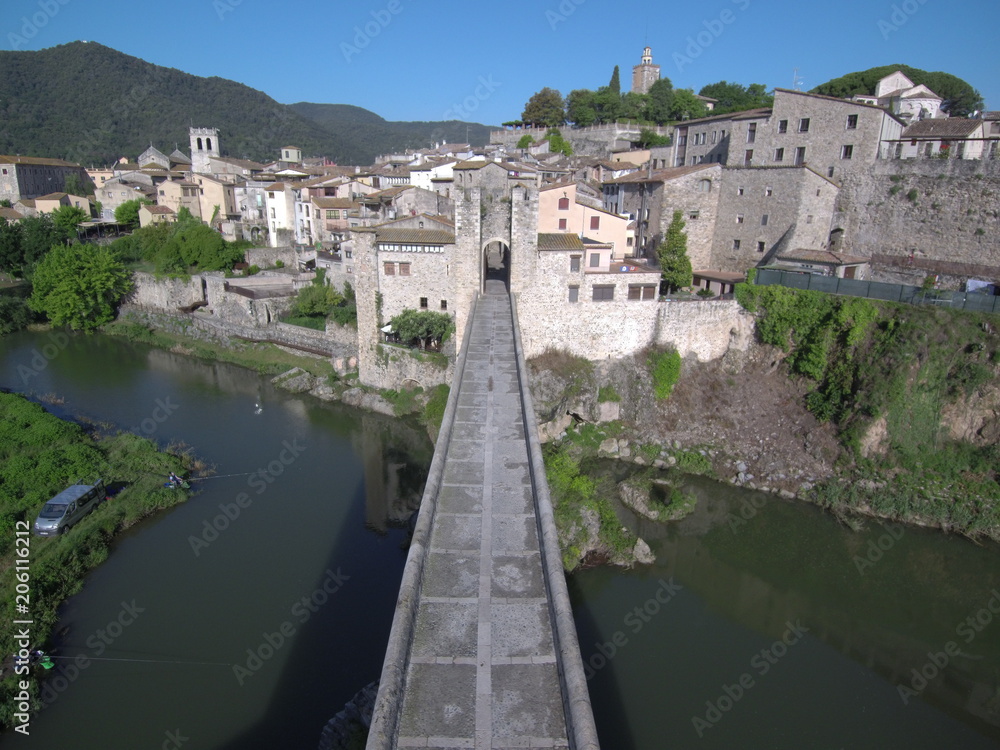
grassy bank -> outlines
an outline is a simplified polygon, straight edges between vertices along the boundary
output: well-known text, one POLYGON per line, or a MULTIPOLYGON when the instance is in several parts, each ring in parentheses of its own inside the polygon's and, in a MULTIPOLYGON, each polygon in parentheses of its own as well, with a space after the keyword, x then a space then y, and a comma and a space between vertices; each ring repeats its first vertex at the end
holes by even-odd
POLYGON ((279 375, 297 366, 317 377, 335 377, 335 371, 327 358, 295 354, 272 344, 231 339, 228 343, 198 340, 188 336, 168 332, 125 320, 120 320, 106 326, 101 330, 106 334, 208 360, 225 362, 245 367, 266 375, 279 375))
POLYGON ((820 294, 774 286, 762 287, 745 284, 737 286, 737 297, 745 308, 757 314, 760 339, 786 351, 790 376, 803 378, 812 385, 805 404, 818 419, 834 423, 846 451, 839 478, 819 486, 810 498, 831 510, 869 513, 895 520, 938 526, 974 537, 985 536, 1000 540, 1000 451, 996 441, 982 434, 973 442, 955 439, 956 416, 981 411, 984 429, 992 429, 989 405, 976 406, 997 391, 1000 368, 1000 321, 994 316, 820 294))
MULTIPOLYGON (((0 651, 5 657, 17 651, 12 623, 16 619, 31 619, 31 644, 44 646, 56 623, 59 604, 79 590, 87 573, 106 559, 111 542, 118 533, 152 514, 186 500, 187 493, 162 488, 167 472, 193 469, 190 459, 178 451, 160 452, 153 442, 128 433, 98 434, 57 418, 19 395, 0 393, 0 572, 0 598, 5 626, 0 632, 0 651), (29 537, 29 615, 16 612, 15 533, 31 523, 47 499, 74 483, 90 483, 100 477, 108 484, 124 483, 124 489, 76 524, 69 532, 53 538, 29 537)), ((9 725, 14 708, 15 681, 9 674, 0 684, 0 724, 9 725)), ((31 679, 32 698, 37 699, 37 683, 31 679)))

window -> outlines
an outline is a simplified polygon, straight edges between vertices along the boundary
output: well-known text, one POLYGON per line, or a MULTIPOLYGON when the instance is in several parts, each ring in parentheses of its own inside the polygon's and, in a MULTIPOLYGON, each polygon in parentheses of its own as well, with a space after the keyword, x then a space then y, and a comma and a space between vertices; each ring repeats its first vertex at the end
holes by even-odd
POLYGON ((798 132, 803 133, 809 132, 810 120, 809 118, 801 118, 799 124, 798 132))
POLYGON ((678 138, 678 145, 681 146, 685 146, 687 142, 687 136, 686 134, 684 135, 680 135, 678 138))
POLYGON ((768 214, 763 214, 761 218, 761 226, 767 226, 769 217, 768 214))
POLYGON ((688 213, 689 220, 696 220, 698 219, 700 215, 700 211, 698 210, 693 210, 688 213))
POLYGON ((440 303, 440 309, 445 312, 448 308, 447 304, 447 300, 441 300, 440 303))
POLYGON ((579 298, 579 286, 569 286, 569 291, 568 300, 570 303, 574 303, 578 302, 579 298))
POLYGON ((752 149, 748 149, 745 153, 745 158, 744 162, 745 166, 750 166, 752 161, 754 151, 752 149))
POLYGON ((400 262, 399 265, 399 275, 404 276, 410 276, 411 264, 407 262, 400 262))
POLYGON ((778 133, 782 134, 787 133, 788 127, 788 120, 780 120, 778 127, 778 133))
POLYGON ((614 286, 610 285, 594 285, 592 296, 593 301, 612 301, 614 298, 614 286))
POLYGON ((710 192, 712 187, 711 180, 707 179, 701 179, 698 184, 698 188, 700 192, 710 192))
POLYGON ((762 254, 765 250, 765 242, 763 241, 758 241, 757 244, 757 252, 762 254))
POLYGON ((581 264, 580 265, 581 257, 582 256, 576 255, 570 257, 570 272, 579 272, 581 264))
POLYGON ((656 285, 629 285, 627 299, 631 301, 646 300, 655 299, 656 293, 656 285))
POLYGON ((712 144, 716 144, 717 140, 717 131, 712 131, 711 142, 712 144))
POLYGON ((569 210, 569 199, 566 197, 561 197, 558 202, 558 210, 569 210))
POLYGON ((742 214, 737 214, 736 219, 736 223, 739 224, 743 224, 744 222, 744 215, 742 214))
POLYGON ((275 196, 274 192, 269 192, 268 195, 269 199, 273 200, 275 197, 275 196))
POLYGON ((794 163, 797 165, 801 165, 805 163, 806 147, 797 147, 795 154, 795 159, 794 163))
POLYGON ((428 298, 426 297, 421 297, 419 301, 419 305, 420 309, 427 309, 428 307, 428 298))
POLYGON ((784 157, 784 148, 776 148, 774 152, 774 162, 782 162, 784 157))
POLYGON ((754 143, 755 141, 757 123, 750 123, 748 126, 747 139, 747 143, 754 143))
POLYGON ((601 257, 599 253, 592 253, 589 257, 589 267, 594 268, 600 267, 601 263, 601 257))
POLYGON ((853 145, 843 145, 841 152, 841 159, 851 159, 853 155, 853 145))
POLYGON ((590 220, 590 230, 600 230, 600 216, 592 216, 590 220))
POLYGON ((745 191, 744 187, 738 187, 737 190, 737 195, 739 196, 743 196, 745 191))
POLYGON ((828 178, 833 178, 834 174, 834 169, 836 169, 832 166, 831 165, 828 169, 828 178))
POLYGON ((773 194, 773 190, 771 186, 766 186, 764 191, 765 197, 771 197, 773 194))
POLYGON ((812 224, 814 219, 813 215, 807 215, 806 223, 808 224, 812 224))
POLYGON ((741 245, 741 240, 739 239, 734 239, 733 242, 733 250, 739 250, 741 245))
POLYGON ((568 225, 567 224, 567 219, 562 218, 558 220, 558 227, 560 231, 566 230, 568 225))
POLYGON ((7 176, 8 172, 7 168, 3 168, 2 170, 2 174, 7 176))
POLYGON ((271 208, 270 211, 270 217, 273 218, 271 219, 276 218, 275 208, 271 208))
POLYGON ((846 129, 852 130, 857 128, 858 122, 858 115, 854 114, 847 117, 846 129))
POLYGON ((346 251, 345 249, 345 257, 348 259, 352 259, 353 255, 353 251, 351 249, 347 249, 346 251))
POLYGON ((395 276, 395 263, 386 262, 384 265, 384 274, 387 276, 395 276))
POLYGON ((340 214, 339 210, 326 210, 326 219, 329 220, 338 219, 340 218, 339 214, 340 214))

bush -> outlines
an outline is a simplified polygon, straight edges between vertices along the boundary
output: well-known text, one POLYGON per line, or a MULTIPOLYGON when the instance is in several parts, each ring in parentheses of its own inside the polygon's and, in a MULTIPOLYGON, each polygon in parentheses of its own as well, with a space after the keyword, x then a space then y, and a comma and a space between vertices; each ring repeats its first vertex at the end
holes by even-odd
POLYGON ((670 396, 674 387, 679 380, 681 367, 681 355, 675 350, 671 349, 665 351, 655 352, 649 355, 647 362, 653 382, 653 388, 656 398, 662 400, 670 396))

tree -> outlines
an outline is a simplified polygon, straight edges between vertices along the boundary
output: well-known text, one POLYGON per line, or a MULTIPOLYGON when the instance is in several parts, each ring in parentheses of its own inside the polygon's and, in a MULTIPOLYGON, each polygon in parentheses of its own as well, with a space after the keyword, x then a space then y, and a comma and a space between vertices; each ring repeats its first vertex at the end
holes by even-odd
POLYGON ((391 319, 390 324, 393 330, 402 342, 410 344, 416 341, 422 350, 435 344, 440 345, 451 330, 452 322, 451 318, 448 314, 424 310, 420 311, 408 309, 391 319))
POLYGON ((162 257, 163 272, 176 272, 177 261, 178 257, 185 267, 196 267, 202 271, 231 269, 234 264, 243 260, 244 252, 232 244, 226 242, 218 232, 209 226, 200 223, 179 228, 166 243, 158 258, 158 268, 162 257))
POLYGON ((72 173, 66 176, 64 184, 64 192, 73 195, 78 196, 95 195, 95 185, 89 180, 83 180, 79 174, 72 173))
POLYGON ((22 246, 22 229, 20 221, 10 222, 0 221, 0 270, 13 275, 18 276, 22 274, 24 261, 22 246))
POLYGON ((663 283, 671 291, 691 285, 693 280, 692 267, 690 260, 687 254, 687 237, 682 212, 675 210, 665 238, 658 248, 657 253, 660 263, 663 283))
POLYGON ((529 134, 524 134, 518 141, 515 148, 522 149, 528 148, 535 142, 533 137, 529 134))
POLYGON ((605 123, 611 123, 615 122, 620 118, 622 111, 622 99, 620 95, 615 93, 608 87, 602 87, 595 92, 593 100, 598 122, 605 123))
POLYGON ((135 230, 139 225, 139 210, 142 205, 151 205, 150 201, 144 198, 137 198, 124 202, 115 209, 115 221, 120 224, 124 224, 135 230))
POLYGON ((639 137, 637 144, 642 149, 653 147, 670 145, 671 141, 670 137, 660 135, 648 128, 642 128, 639 137))
POLYGON ((23 275, 30 276, 33 266, 47 254, 53 246, 63 244, 69 236, 53 222, 51 215, 42 214, 37 216, 23 219, 19 222, 20 236, 20 251, 17 265, 23 275))
POLYGON ((546 132, 546 137, 549 142, 550 153, 561 153, 566 156, 572 156, 573 152, 572 145, 562 137, 561 132, 556 128, 551 128, 546 132))
POLYGON ((597 115, 594 105, 594 92, 586 89, 578 89, 570 92, 566 99, 566 119, 578 127, 586 127, 595 123, 597 119, 597 115))
POLYGON ((621 96, 620 75, 620 70, 618 64, 614 68, 612 76, 610 80, 608 88, 617 96, 621 96))
POLYGON ((653 83, 648 93, 648 102, 647 117, 658 124, 664 124, 670 120, 674 93, 670 78, 663 77, 653 83))
POLYGON ((565 115, 562 95, 556 90, 546 87, 533 95, 526 104, 522 114, 522 121, 536 125, 554 127, 563 124, 565 120, 565 115))
POLYGON ((45 314, 55 326, 68 325, 75 330, 91 330, 112 320, 118 303, 133 286, 131 275, 115 252, 108 248, 82 244, 54 247, 38 264, 33 277, 33 291, 29 304, 32 309, 45 314))
POLYGON ((953 117, 961 117, 983 108, 983 100, 981 94, 963 79, 945 72, 930 72, 904 65, 898 64, 871 68, 863 71, 857 71, 829 81, 814 88, 812 92, 840 98, 848 98, 856 94, 872 95, 879 80, 899 70, 917 85, 923 84, 943 98, 942 109, 953 117))
POLYGON ((706 116, 708 112, 705 103, 697 98, 692 90, 688 89, 675 90, 670 109, 670 119, 676 121, 694 119, 706 116))
POLYGON ((75 236, 77 227, 80 223, 89 219, 89 215, 77 206, 61 206, 52 213, 52 219, 54 224, 68 236, 75 236))
POLYGON ((718 100, 711 114, 721 114, 773 106, 773 96, 767 94, 764 84, 751 84, 747 87, 737 83, 730 83, 724 80, 719 82, 702 87, 698 94, 718 100))
POLYGON ((643 120, 647 119, 648 99, 648 95, 629 91, 622 98, 622 117, 633 120, 643 120))

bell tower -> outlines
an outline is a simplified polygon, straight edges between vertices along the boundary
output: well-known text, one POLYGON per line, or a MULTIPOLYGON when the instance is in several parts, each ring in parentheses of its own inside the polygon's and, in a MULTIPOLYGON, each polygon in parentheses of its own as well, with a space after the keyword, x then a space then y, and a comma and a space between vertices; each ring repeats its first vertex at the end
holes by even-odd
POLYGON ((209 157, 221 157, 218 133, 218 128, 201 128, 189 127, 189 133, 191 150, 192 172, 206 174, 211 172, 209 157))
POLYGON ((632 91, 638 93, 644 94, 648 93, 650 88, 660 77, 660 66, 653 64, 652 57, 651 47, 646 46, 643 51, 640 64, 633 67, 632 84, 632 91))

